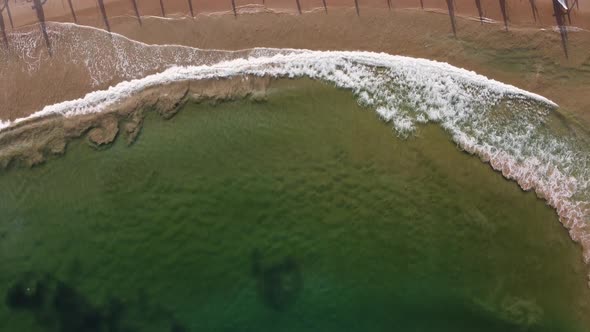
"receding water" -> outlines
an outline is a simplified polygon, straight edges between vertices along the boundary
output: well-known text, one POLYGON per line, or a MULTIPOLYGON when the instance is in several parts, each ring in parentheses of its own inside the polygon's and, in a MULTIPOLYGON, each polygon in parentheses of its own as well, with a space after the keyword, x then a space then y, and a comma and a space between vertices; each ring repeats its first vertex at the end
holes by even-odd
POLYGON ((532 193, 525 193, 475 158, 459 151, 442 130, 430 125, 420 129, 417 136, 402 141, 371 111, 360 108, 349 93, 317 82, 276 81, 267 102, 236 101, 217 104, 190 104, 168 122, 151 115, 139 140, 130 148, 121 140, 105 151, 95 152, 83 142, 72 142, 67 155, 33 169, 13 169, 0 175, 0 289, 5 294, 0 309, 0 331, 57 331, 64 332, 107 331, 509 331, 587 331, 590 294, 579 247, 571 241, 552 210, 532 193))

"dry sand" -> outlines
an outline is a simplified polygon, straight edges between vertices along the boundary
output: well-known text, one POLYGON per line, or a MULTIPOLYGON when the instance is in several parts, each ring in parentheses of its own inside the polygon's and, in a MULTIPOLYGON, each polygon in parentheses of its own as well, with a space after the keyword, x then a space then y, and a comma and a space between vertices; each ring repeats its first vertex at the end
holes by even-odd
MULTIPOLYGON (((183 15, 191 15, 189 1, 193 8, 193 14, 232 11, 232 0, 163 0, 164 8, 164 14, 168 16, 183 15)), ((97 26, 102 24, 102 18, 96 0, 72 0, 72 6, 75 11, 79 23, 97 26)), ((511 24, 519 25, 535 23, 529 0, 507 1, 507 11, 511 24)), ((10 5, 15 26, 21 26, 37 22, 37 17, 31 5, 31 0, 10 0, 10 5)), ((73 21, 68 0, 50 0, 43 6, 47 20, 68 21, 73 21)), ((265 6, 272 9, 285 10, 296 12, 298 9, 297 0, 235 0, 236 8, 253 4, 265 6)), ((105 7, 109 17, 136 15, 133 4, 134 0, 104 0, 105 7)), ((546 26, 554 24, 552 0, 534 0, 539 11, 539 26, 546 26)), ((583 0, 579 4, 579 10, 575 10, 572 15, 573 25, 586 28, 590 27, 589 17, 590 9, 590 2, 583 0)), ((162 16, 162 10, 159 0, 135 0, 139 14, 143 16, 155 15, 162 16)), ((485 17, 500 21, 502 17, 499 0, 481 0, 482 7, 485 17)), ((456 0, 456 10, 459 15, 479 16, 474 0, 456 0)), ((388 8, 388 0, 358 0, 359 10, 364 16, 364 8, 388 8)), ((390 0, 391 6, 395 9, 420 7, 420 0, 390 0)), ((337 8, 352 8, 356 5, 354 0, 326 0, 328 9, 337 8)), ((298 0, 302 11, 308 11, 317 8, 323 8, 323 0, 298 0)), ((422 0, 425 9, 447 10, 446 0, 422 0)))

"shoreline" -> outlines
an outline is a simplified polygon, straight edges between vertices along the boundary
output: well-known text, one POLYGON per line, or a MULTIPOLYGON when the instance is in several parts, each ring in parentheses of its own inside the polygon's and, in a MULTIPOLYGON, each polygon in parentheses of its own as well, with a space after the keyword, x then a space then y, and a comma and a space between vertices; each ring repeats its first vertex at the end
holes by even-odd
POLYGON ((448 28, 448 17, 434 12, 405 9, 388 12, 372 8, 366 8, 360 19, 352 8, 339 8, 331 11, 327 16, 322 12, 307 13, 303 15, 281 14, 264 12, 244 15, 236 19, 230 14, 214 14, 195 18, 173 18, 143 17, 141 27, 133 17, 120 17, 112 21, 112 35, 98 28, 80 26, 68 23, 48 23, 48 35, 54 49, 50 57, 39 29, 33 25, 10 32, 11 45, 8 52, 0 47, 0 56, 4 55, 9 60, 0 64, 0 74, 13 84, 1 87, 0 104, 5 106, 0 112, 0 120, 12 120, 34 113, 46 105, 79 98, 92 91, 104 89, 121 82, 160 72, 173 65, 193 65, 206 64, 240 55, 247 56, 253 47, 286 48, 318 50, 356 50, 389 53, 446 62, 550 98, 562 106, 560 112, 585 124, 590 123, 590 98, 583 87, 590 84, 590 58, 586 50, 590 48, 590 31, 570 32, 570 59, 564 59, 557 31, 537 29, 515 29, 506 33, 496 24, 486 24, 481 26, 479 22, 459 17, 459 23, 466 28, 455 39, 448 28), (340 22, 350 22, 350 26, 342 27, 340 22), (23 91, 36 91, 34 97, 23 91), (48 85, 47 81, 56 81, 60 83, 48 85))

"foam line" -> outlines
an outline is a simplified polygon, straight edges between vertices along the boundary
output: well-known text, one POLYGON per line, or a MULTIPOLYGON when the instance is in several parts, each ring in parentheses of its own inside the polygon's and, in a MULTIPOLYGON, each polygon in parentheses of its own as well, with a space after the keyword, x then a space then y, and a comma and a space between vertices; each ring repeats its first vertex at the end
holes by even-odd
MULTIPOLYGON (((232 77, 247 74, 251 75, 279 77, 307 77, 329 81, 340 87, 356 90, 363 89, 363 79, 368 75, 367 68, 385 68, 402 75, 407 79, 404 83, 438 90, 442 88, 453 95, 460 95, 463 85, 485 88, 481 95, 489 99, 509 96, 532 99, 545 104, 549 107, 556 108, 557 104, 542 96, 485 77, 472 72, 439 62, 400 56, 394 56, 382 53, 359 52, 303 51, 286 54, 280 53, 270 57, 255 57, 226 61, 211 65, 184 67, 173 67, 161 73, 150 75, 144 78, 120 83, 106 90, 93 92, 80 99, 50 105, 26 118, 16 119, 15 123, 31 118, 56 114, 68 116, 102 111, 110 105, 146 88, 177 81, 232 77)), ((442 96, 436 96, 437 100, 442 96)))

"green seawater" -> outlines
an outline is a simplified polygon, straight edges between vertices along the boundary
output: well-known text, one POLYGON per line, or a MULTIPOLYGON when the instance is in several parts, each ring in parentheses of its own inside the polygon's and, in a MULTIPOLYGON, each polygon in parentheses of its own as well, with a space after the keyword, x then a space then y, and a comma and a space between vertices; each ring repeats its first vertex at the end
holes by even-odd
POLYGON ((433 125, 420 128, 417 136, 402 140, 370 110, 359 107, 350 93, 317 82, 285 80, 273 82, 267 102, 237 101, 186 105, 173 119, 165 120, 149 115, 137 143, 128 147, 122 138, 105 151, 95 151, 83 141, 71 142, 66 155, 32 169, 13 169, 0 173, 0 331, 13 332, 271 331, 590 331, 590 294, 580 248, 571 241, 553 210, 531 193, 524 192, 476 158, 458 150, 442 130, 433 125))

